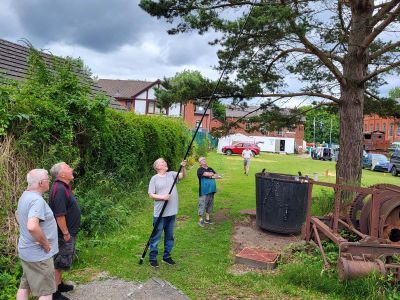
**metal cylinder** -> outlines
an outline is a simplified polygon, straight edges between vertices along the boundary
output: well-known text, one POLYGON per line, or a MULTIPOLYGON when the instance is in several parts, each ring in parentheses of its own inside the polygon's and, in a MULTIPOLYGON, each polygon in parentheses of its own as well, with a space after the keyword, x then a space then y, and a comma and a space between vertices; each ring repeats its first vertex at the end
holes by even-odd
POLYGON ((273 173, 256 173, 256 222, 259 227, 266 230, 278 233, 287 234, 293 234, 301 231, 301 227, 305 220, 308 196, 308 179, 304 177, 273 173))
POLYGON ((374 272, 380 273, 386 276, 386 270, 384 264, 381 260, 377 259, 373 261, 355 260, 350 260, 344 257, 340 257, 337 262, 337 268, 338 276, 341 281, 362 277, 374 272))

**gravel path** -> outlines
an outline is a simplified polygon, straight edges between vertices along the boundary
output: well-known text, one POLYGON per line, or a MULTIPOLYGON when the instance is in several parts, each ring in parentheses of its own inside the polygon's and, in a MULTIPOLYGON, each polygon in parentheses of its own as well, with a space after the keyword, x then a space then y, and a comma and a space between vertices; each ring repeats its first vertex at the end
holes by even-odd
POLYGON ((87 284, 75 286, 74 290, 68 293, 63 293, 72 300, 126 300, 138 299, 149 300, 185 300, 190 299, 179 290, 166 281, 157 278, 153 278, 144 283, 133 282, 125 281, 120 279, 110 278, 112 279, 100 280, 96 280, 87 284))

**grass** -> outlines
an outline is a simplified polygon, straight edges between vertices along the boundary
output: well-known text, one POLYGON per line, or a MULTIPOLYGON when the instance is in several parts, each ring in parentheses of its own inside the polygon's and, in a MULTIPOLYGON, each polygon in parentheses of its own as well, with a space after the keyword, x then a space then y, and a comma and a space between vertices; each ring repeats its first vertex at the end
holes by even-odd
MULTIPOLYGON (((319 253, 312 256, 301 253, 295 256, 292 264, 281 263, 276 272, 250 273, 242 275, 234 275, 228 272, 233 263, 234 255, 232 248, 232 234, 234 221, 243 218, 240 214, 241 209, 255 209, 255 173, 265 168, 270 172, 296 174, 298 170, 313 177, 316 172, 320 181, 335 182, 335 162, 324 162, 288 155, 263 154, 252 160, 249 177, 244 175, 241 156, 225 156, 210 152, 207 163, 225 177, 217 182, 218 190, 215 199, 214 212, 224 209, 228 217, 217 225, 201 228, 197 224, 198 181, 196 175, 197 165, 188 171, 188 176, 178 186, 180 204, 177 225, 175 232, 175 245, 172 256, 177 262, 177 266, 169 266, 162 264, 159 270, 152 269, 148 264, 147 256, 143 265, 138 263, 152 228, 152 202, 147 196, 142 196, 147 203, 140 208, 132 207, 128 222, 119 230, 100 238, 79 238, 78 251, 78 259, 68 278, 81 282, 91 280, 96 274, 105 271, 114 276, 130 280, 145 281, 152 277, 158 277, 169 281, 192 299, 371 299, 377 299, 376 281, 370 278, 346 283, 339 283, 334 272, 326 272, 321 275, 322 263, 319 253)), ((400 177, 396 178, 386 174, 364 170, 362 183, 366 186, 377 183, 385 183, 400 184, 400 177)), ((313 214, 329 209, 332 197, 326 189, 315 187, 314 196, 317 201, 313 208, 313 214)), ((161 243, 159 249, 162 254, 163 247, 161 243)))

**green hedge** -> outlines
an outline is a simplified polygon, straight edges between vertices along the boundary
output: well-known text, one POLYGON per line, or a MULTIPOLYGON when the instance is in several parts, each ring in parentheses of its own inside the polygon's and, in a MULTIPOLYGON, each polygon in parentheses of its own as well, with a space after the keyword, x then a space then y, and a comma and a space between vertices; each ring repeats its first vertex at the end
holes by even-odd
POLYGON ((130 113, 122 113, 111 110, 107 110, 102 132, 99 143, 96 147, 92 147, 89 156, 86 160, 87 163, 85 167, 86 171, 96 172, 96 170, 102 170, 117 177, 118 180, 128 181, 136 181, 152 173, 152 164, 158 157, 164 157, 171 166, 176 168, 183 156, 190 137, 190 133, 184 125, 181 119, 158 116, 140 116, 130 113))

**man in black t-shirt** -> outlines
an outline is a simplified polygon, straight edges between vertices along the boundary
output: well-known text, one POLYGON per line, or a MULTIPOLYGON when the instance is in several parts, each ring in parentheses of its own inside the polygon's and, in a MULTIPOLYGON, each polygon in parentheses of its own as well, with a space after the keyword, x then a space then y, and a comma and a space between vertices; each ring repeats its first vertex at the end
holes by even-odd
POLYGON ((73 289, 73 285, 67 285, 62 282, 62 272, 70 269, 75 252, 76 237, 79 231, 81 214, 80 208, 75 196, 71 189, 70 184, 74 177, 72 168, 64 162, 54 164, 50 171, 55 181, 50 190, 49 205, 52 210, 58 226, 58 233, 59 253, 54 256, 55 277, 57 288, 57 292, 53 295, 53 299, 69 299, 60 293, 62 292, 67 292, 73 289))
POLYGON ((213 210, 214 200, 214 195, 216 192, 216 184, 215 179, 220 178, 212 168, 208 166, 205 157, 200 157, 198 161, 199 161, 200 166, 197 171, 197 174, 199 182, 199 199, 198 210, 199 220, 198 225, 203 227, 207 224, 214 224, 210 219, 210 214, 213 210))

